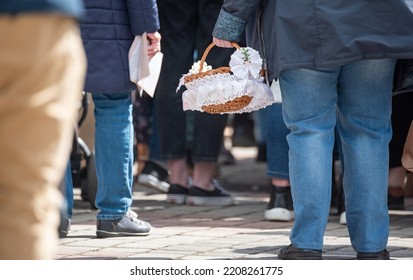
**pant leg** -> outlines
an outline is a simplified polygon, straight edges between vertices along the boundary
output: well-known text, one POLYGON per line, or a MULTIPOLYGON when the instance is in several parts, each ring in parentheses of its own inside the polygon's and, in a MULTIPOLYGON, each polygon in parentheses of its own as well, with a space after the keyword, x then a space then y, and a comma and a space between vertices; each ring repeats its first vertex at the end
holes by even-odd
POLYGON ((268 131, 268 117, 267 119, 268 114, 269 106, 261 109, 257 111, 251 112, 254 125, 254 139, 255 137, 257 143, 262 144, 266 143, 268 131))
POLYGON ((158 7, 161 27, 160 32, 162 35, 161 48, 164 55, 163 60, 162 67, 155 94, 156 109, 160 144, 160 152, 161 158, 165 160, 174 159, 179 159, 185 157, 188 148, 186 138, 187 137, 186 114, 183 110, 182 97, 183 90, 176 92, 179 81, 183 74, 187 73, 191 66, 194 60, 194 56, 198 15, 197 12, 197 1, 191 0, 158 0, 158 7))
MULTIPOLYGON (((160 17, 162 40, 163 64, 155 95, 157 111, 161 153, 162 159, 177 159, 185 157, 188 150, 191 150, 191 159, 198 161, 216 161, 222 144, 223 133, 228 115, 214 115, 198 112, 183 112, 182 97, 183 90, 176 93, 179 80, 192 66, 196 54, 200 57, 212 39, 212 32, 215 20, 218 15, 222 1, 188 0, 177 1, 171 0, 159 0, 158 5, 160 17), (191 133, 191 144, 187 143, 188 133, 191 133)), ((208 58, 208 63, 214 66, 228 65, 229 59, 229 53, 233 51, 216 48, 208 58)))
POLYGON ((66 205, 64 205, 63 209, 65 214, 67 218, 72 219, 71 218, 73 214, 73 209, 74 199, 72 173, 70 160, 68 163, 64 176, 64 183, 65 193, 64 191, 66 201, 66 205))
POLYGON ((334 142, 334 130, 336 122, 337 79, 339 72, 339 68, 322 70, 299 69, 282 71, 280 75, 280 84, 283 102, 282 106, 284 120, 287 126, 291 131, 287 137, 289 148, 289 168, 292 196, 294 205, 295 219, 290 238, 293 245, 298 248, 307 249, 322 250, 324 234, 328 219, 331 199, 332 165, 332 157, 334 142))
POLYGON ((367 60, 343 66, 340 74, 338 87, 339 91, 338 98, 338 128, 341 138, 342 144, 343 160, 345 164, 343 182, 345 199, 347 224, 353 247, 357 252, 377 252, 386 248, 389 232, 389 218, 387 206, 389 143, 392 134, 391 123, 391 110, 392 84, 395 61, 384 59, 380 60, 367 60))
POLYGON ((0 33, 3 38, 0 42, 0 220, 0 259, 53 259, 57 249, 59 217, 62 198, 59 189, 68 160, 73 136, 73 122, 81 97, 85 68, 85 58, 78 28, 75 21, 64 17, 40 15, 22 15, 11 17, 0 15, 0 33))
POLYGON ((104 94, 92 93, 92 97, 95 105, 94 113, 95 119, 95 155, 98 186, 96 196, 96 206, 99 210, 97 217, 98 220, 112 220, 122 218, 130 208, 132 201, 133 173, 133 148, 134 138, 131 97, 129 93, 104 94))
MULTIPOLYGON (((193 112, 193 140, 191 144, 191 161, 216 162, 222 145, 223 137, 223 132, 227 123, 228 114, 219 115, 221 114, 213 115, 202 112, 193 112)), ((223 2, 222 0, 198 0, 198 25, 196 46, 198 61, 207 47, 212 41, 212 32, 223 2)), ((206 59, 207 63, 214 68, 229 65, 230 56, 234 51, 234 49, 226 49, 215 47, 209 53, 206 59)))
POLYGON ((283 179, 289 179, 289 161, 288 157, 289 149, 287 141, 287 136, 290 131, 286 126, 283 119, 282 114, 282 103, 277 103, 272 105, 265 108, 267 113, 267 135, 266 139, 267 151, 267 174, 269 177, 283 179))
MULTIPOLYGON (((72 173, 72 166, 71 161, 74 154, 77 157, 79 147, 78 146, 78 137, 77 118, 75 118, 74 123, 74 128, 75 132, 74 136, 72 140, 71 152, 70 157, 68 161, 64 176, 64 179, 62 183, 64 189, 60 191, 64 194, 65 198, 65 203, 62 208, 62 215, 67 218, 71 219, 73 213, 74 197, 74 193, 73 191, 74 185, 72 173)), ((76 162, 75 168, 80 169, 80 162, 76 162)))

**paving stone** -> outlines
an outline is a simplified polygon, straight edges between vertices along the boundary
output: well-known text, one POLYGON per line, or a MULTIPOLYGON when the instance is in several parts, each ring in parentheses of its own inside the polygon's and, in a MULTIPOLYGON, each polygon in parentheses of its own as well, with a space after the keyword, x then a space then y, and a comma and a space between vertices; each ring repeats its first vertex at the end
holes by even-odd
MULTIPOLYGON (((89 202, 82 201, 79 189, 75 189, 75 206, 72 222, 72 228, 67 238, 61 239, 56 259, 62 260, 105 259, 156 260, 276 260, 278 250, 290 243, 289 236, 293 222, 281 222, 265 221, 264 212, 268 199, 268 179, 265 174, 266 168, 265 164, 255 162, 254 148, 235 148, 237 162, 234 166, 221 166, 219 181, 223 181, 226 188, 235 196, 236 204, 231 206, 201 206, 174 205, 164 202, 167 195, 135 187, 133 209, 138 213, 140 218, 150 222, 154 228, 152 234, 146 237, 122 237, 98 239, 95 234, 97 210, 90 208, 89 202)), ((406 211, 390 211, 390 235, 387 246, 393 260, 413 260, 413 198, 406 198, 406 211)), ((351 246, 346 225, 339 225, 338 216, 332 214, 329 218, 324 238, 323 259, 334 260, 340 259, 349 260, 354 259, 356 254, 351 246)))

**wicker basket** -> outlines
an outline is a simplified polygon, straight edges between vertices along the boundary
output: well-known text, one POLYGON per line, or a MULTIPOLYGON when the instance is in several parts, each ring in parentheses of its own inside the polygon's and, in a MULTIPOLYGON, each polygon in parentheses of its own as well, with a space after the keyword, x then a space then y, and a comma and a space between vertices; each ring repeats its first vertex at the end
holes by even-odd
MULTIPOLYGON (((230 101, 220 104, 214 104, 202 106, 202 110, 208 113, 213 114, 231 113, 232 112, 237 111, 247 106, 251 101, 253 97, 249 95, 245 95, 236 98, 230 101)), ((200 65, 200 69, 199 73, 194 74, 185 76, 184 80, 186 84, 187 83, 192 82, 197 79, 201 79, 205 77, 205 76, 209 76, 219 74, 231 73, 231 68, 227 66, 223 66, 218 68, 202 72, 202 68, 206 59, 206 58, 210 51, 216 44, 212 43, 205 50, 201 59, 200 65)), ((240 47, 237 43, 233 42, 232 44, 235 48, 239 49, 240 47)))
POLYGON ((249 47, 240 48, 239 44, 231 43, 236 49, 232 55, 228 65, 214 69, 207 65, 205 61, 208 54, 215 44, 211 43, 206 49, 203 54, 201 60, 195 63, 189 73, 183 75, 180 79, 177 91, 184 85, 186 89, 182 94, 183 110, 190 110, 210 113, 213 114, 246 113, 258 110, 274 103, 275 101, 270 88, 264 81, 262 70, 262 59, 257 51, 249 47))

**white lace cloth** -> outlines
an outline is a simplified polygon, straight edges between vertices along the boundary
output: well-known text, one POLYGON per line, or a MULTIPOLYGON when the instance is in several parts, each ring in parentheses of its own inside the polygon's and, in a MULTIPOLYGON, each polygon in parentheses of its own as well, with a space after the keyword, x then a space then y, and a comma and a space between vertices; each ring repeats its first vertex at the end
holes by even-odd
POLYGON ((188 89, 183 92, 183 110, 194 110, 204 112, 203 106, 222 104, 239 97, 247 95, 253 97, 250 103, 243 108, 236 111, 226 112, 220 113, 245 113, 255 111, 270 105, 275 102, 273 95, 270 88, 259 75, 261 69, 262 61, 257 51, 251 48, 240 48, 233 53, 229 65, 233 74, 218 74, 206 76, 199 78, 188 83, 184 83, 184 79, 185 75, 181 78, 178 89, 183 85, 188 89))

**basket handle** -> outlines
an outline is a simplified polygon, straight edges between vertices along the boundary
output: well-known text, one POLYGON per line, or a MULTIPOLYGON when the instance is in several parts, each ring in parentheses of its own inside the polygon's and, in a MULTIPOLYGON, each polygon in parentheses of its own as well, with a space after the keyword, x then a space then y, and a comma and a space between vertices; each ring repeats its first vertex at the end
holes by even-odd
MULTIPOLYGON (((200 67, 199 72, 202 72, 203 65, 210 50, 215 46, 216 46, 214 42, 212 42, 205 50, 202 57, 201 56, 200 67)), ((235 42, 231 42, 232 46, 236 48, 236 49, 240 49, 240 46, 235 42)))

